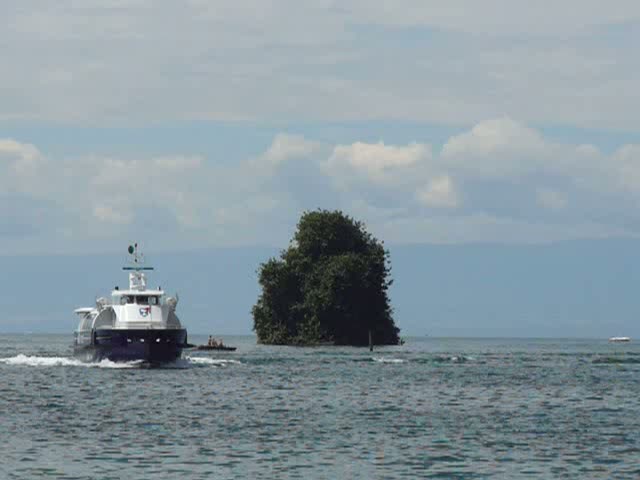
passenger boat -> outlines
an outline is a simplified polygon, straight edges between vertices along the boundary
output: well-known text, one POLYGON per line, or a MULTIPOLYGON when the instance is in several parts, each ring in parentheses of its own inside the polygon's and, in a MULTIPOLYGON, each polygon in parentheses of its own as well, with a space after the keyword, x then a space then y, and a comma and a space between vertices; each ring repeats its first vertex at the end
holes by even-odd
POLYGON ((111 293, 111 299, 98 298, 94 307, 79 308, 74 311, 79 317, 79 324, 74 336, 74 355, 84 361, 99 361, 103 359, 114 361, 129 361, 140 360, 152 363, 173 361, 181 357, 182 351, 187 344, 187 331, 182 325, 176 313, 178 297, 165 297, 165 293, 159 286, 157 290, 147 288, 146 272, 154 269, 144 265, 144 256, 140 254, 137 243, 128 248, 131 264, 122 268, 129 273, 129 288, 121 291, 117 285, 111 293))

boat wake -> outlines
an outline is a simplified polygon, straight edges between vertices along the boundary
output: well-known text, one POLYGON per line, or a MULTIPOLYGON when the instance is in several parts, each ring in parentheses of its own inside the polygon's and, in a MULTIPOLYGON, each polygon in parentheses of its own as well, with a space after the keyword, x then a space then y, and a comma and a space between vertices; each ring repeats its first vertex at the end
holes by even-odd
POLYGON ((461 355, 438 355, 431 360, 435 363, 464 363, 475 358, 461 355))
MULTIPOLYGON (((58 357, 32 356, 21 354, 12 357, 0 358, 0 364, 12 366, 47 367, 77 367, 94 368, 117 369, 145 368, 150 367, 148 363, 141 360, 123 362, 123 361, 116 362, 105 359, 98 362, 86 362, 70 357, 58 357)), ((233 364, 242 364, 238 361, 229 359, 218 359, 203 357, 186 357, 173 362, 160 366, 166 368, 186 369, 197 366, 212 366, 221 367, 233 364)))
POLYGON ((241 362, 237 360, 231 359, 224 359, 205 357, 194 357, 188 356, 182 360, 194 365, 206 365, 223 366, 227 366, 233 364, 241 364, 241 362))
POLYGON ((0 358, 0 364, 19 366, 48 367, 63 366, 72 366, 94 368, 113 368, 117 369, 128 368, 138 368, 142 363, 141 361, 121 362, 114 362, 106 359, 99 362, 85 362, 69 357, 51 357, 31 356, 19 354, 13 357, 0 358))
POLYGON ((375 362, 382 363, 391 363, 395 364, 404 363, 408 360, 398 358, 382 357, 372 357, 371 360, 375 362))

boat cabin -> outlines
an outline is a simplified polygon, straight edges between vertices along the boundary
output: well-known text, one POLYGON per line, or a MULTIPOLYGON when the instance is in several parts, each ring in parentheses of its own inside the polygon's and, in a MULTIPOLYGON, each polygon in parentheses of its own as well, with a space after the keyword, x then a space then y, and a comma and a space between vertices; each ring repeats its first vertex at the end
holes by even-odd
POLYGON ((82 335, 100 329, 181 329, 182 327, 175 312, 178 301, 177 297, 165 297, 165 293, 159 286, 157 290, 147 289, 147 280, 144 271, 153 269, 150 267, 137 266, 122 268, 129 271, 129 288, 121 291, 117 285, 111 293, 111 302, 104 298, 97 299, 95 308, 79 308, 74 311, 80 318, 77 332, 82 335))
POLYGON ((140 294, 140 292, 131 293, 119 292, 113 295, 113 303, 123 305, 129 304, 146 305, 161 305, 164 296, 164 292, 157 292, 140 294))

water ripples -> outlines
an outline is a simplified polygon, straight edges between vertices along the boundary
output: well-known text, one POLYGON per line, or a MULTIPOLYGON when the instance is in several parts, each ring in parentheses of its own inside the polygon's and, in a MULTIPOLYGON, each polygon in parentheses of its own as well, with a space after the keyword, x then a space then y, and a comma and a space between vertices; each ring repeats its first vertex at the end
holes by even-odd
POLYGON ((0 442, 4 446, 0 477, 11 479, 34 478, 86 479, 93 478, 326 478, 635 478, 640 477, 640 363, 636 345, 612 346, 592 342, 567 344, 538 341, 410 341, 406 346, 369 350, 354 348, 283 348, 256 346, 252 339, 236 339, 237 353, 189 354, 176 364, 153 369, 141 364, 83 364, 67 356, 68 338, 50 337, 44 353, 33 343, 6 342, 16 349, 0 360, 2 424, 0 442))

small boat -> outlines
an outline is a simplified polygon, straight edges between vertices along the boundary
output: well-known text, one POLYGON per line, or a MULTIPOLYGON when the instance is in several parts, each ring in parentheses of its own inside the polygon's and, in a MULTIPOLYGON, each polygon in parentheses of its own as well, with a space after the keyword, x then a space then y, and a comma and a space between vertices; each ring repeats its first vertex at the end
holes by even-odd
POLYGON ((147 289, 146 272, 154 268, 142 266, 143 258, 136 243, 128 248, 132 264, 122 269, 129 272, 129 288, 121 291, 117 285, 111 293, 111 299, 97 298, 95 306, 75 309, 75 313, 79 316, 79 324, 75 333, 74 346, 74 355, 84 361, 99 361, 103 359, 114 361, 131 361, 140 360, 153 363, 162 362, 171 362, 181 357, 183 348, 187 345, 187 331, 182 325, 176 313, 178 297, 165 297, 165 292, 161 289, 147 289))
POLYGON ((628 337, 611 337, 607 340, 610 342, 615 343, 621 343, 630 342, 632 338, 628 337))
POLYGON ((208 350, 228 351, 235 351, 237 347, 233 347, 224 345, 197 345, 199 346, 195 346, 196 350, 205 350, 210 351, 208 350))

